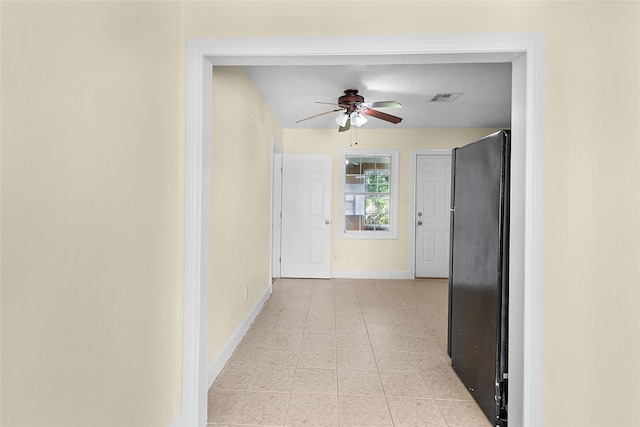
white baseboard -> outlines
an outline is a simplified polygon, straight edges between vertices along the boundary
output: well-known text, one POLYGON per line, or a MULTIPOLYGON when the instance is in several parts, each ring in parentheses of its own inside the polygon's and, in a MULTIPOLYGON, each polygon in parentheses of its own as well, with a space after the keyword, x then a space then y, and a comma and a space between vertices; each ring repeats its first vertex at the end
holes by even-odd
POLYGON ((400 271, 378 270, 331 270, 331 278, 361 279, 400 279, 405 280, 412 279, 412 274, 408 271, 400 271))
POLYGON ((208 390, 212 385, 213 383, 224 367, 227 362, 230 358, 240 342, 260 312, 270 295, 271 287, 269 286, 256 302, 245 318, 235 331, 214 360, 208 365, 208 390))

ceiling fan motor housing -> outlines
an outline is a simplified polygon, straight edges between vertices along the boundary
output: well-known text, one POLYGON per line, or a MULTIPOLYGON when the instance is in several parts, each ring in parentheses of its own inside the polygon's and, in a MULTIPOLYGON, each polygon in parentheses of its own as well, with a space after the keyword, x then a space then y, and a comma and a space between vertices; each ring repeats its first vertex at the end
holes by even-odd
POLYGON ((358 94, 358 90, 353 89, 345 90, 345 95, 338 98, 338 104, 347 110, 347 113, 350 113, 358 109, 358 104, 364 102, 364 97, 358 94))

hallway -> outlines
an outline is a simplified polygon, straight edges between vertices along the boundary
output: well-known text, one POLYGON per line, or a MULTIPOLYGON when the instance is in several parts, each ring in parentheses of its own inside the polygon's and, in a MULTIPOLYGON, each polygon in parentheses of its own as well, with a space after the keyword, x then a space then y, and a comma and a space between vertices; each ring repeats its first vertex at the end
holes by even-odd
POLYGON ((487 427, 491 425, 452 370, 446 351, 447 331, 447 280, 278 279, 273 286, 273 292, 262 311, 209 391, 208 426, 438 426, 447 427, 470 426, 487 427))

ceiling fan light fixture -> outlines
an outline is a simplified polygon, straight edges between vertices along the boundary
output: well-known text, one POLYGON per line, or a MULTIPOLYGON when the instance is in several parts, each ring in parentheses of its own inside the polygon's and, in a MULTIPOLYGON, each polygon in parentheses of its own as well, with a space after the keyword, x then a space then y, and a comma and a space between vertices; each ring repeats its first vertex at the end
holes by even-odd
POLYGON ((349 114, 345 113, 343 114, 342 114, 336 118, 336 122, 339 126, 343 127, 346 125, 347 121, 349 118, 349 114))
POLYGON ((359 127, 367 122, 367 118, 357 112, 353 112, 351 116, 351 123, 356 126, 359 127))

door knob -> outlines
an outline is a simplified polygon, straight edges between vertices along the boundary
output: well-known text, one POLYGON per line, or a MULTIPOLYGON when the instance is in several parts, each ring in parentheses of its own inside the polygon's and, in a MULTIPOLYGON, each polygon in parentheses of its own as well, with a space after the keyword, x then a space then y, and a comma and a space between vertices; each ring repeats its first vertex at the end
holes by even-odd
POLYGON ((417 223, 418 226, 422 225, 422 221, 420 219, 417 223))
POLYGON ((325 225, 329 225, 330 223, 330 221, 329 220, 325 220, 325 225))

